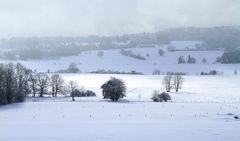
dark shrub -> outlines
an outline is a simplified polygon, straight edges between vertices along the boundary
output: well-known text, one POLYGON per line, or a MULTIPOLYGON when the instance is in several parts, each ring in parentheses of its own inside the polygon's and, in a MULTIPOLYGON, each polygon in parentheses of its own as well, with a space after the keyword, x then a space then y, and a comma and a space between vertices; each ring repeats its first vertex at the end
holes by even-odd
POLYGON ((89 90, 85 91, 77 89, 75 89, 75 90, 71 92, 71 97, 92 97, 96 96, 96 93, 92 91, 89 90))
POLYGON ((162 72, 158 69, 155 69, 152 73, 152 75, 160 75, 161 73, 162 72))
POLYGON ((4 93, 0 93, 0 105, 7 104, 8 102, 5 94, 4 93))
POLYGON ((155 102, 159 102, 159 97, 158 99, 159 91, 154 90, 156 91, 153 92, 153 96, 150 98, 155 102))
POLYGON ((189 55, 188 54, 188 58, 187 62, 190 64, 195 64, 196 62, 196 58, 192 57, 189 55))
POLYGON ((139 75, 143 75, 143 73, 134 71, 135 70, 128 72, 122 71, 118 71, 108 70, 101 69, 94 71, 90 72, 90 73, 99 74, 128 74, 139 75))
POLYGON ((80 71, 77 65, 78 64, 72 63, 71 63, 68 68, 67 71, 69 73, 79 73, 80 71))
POLYGON ((88 97, 95 97, 96 95, 96 93, 92 91, 88 90, 85 92, 85 95, 88 97))
POLYGON ((122 55, 131 57, 137 59, 141 60, 145 60, 147 59, 139 54, 135 54, 130 50, 131 51, 121 50, 121 52, 120 52, 122 55))
POLYGON ((99 57, 103 57, 104 56, 104 52, 102 51, 98 51, 97 56, 99 57))
POLYGON ((79 69, 77 64, 75 63, 71 63, 67 69, 59 70, 55 72, 58 73, 81 73, 81 70, 79 69))
POLYGON ((209 72, 209 75, 217 75, 217 71, 215 70, 213 70, 209 72))
POLYGON ((25 95, 23 94, 19 94, 17 95, 16 95, 14 103, 15 102, 24 102, 25 100, 25 95))
POLYGON ((206 64, 207 63, 207 59, 205 58, 203 58, 202 61, 203 64, 206 64))
POLYGON ((178 57, 178 64, 185 64, 186 62, 183 56, 179 56, 181 57, 178 57))
POLYGON ((162 56, 166 53, 161 49, 159 49, 159 52, 158 52, 160 56, 162 56))
POLYGON ((151 99, 155 102, 164 102, 162 101, 168 102, 166 101, 171 100, 171 97, 168 93, 164 92, 160 94, 159 91, 154 91, 153 95, 151 99))
POLYGON ((219 73, 215 70, 211 70, 211 71, 207 73, 205 72, 201 72, 201 75, 217 75, 219 73))

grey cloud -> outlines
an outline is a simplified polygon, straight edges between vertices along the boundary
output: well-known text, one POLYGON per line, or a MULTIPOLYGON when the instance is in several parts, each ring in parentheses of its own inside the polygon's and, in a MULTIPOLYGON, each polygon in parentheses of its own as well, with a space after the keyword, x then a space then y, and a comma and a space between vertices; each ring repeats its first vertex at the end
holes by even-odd
POLYGON ((70 36, 96 34, 101 35, 112 35, 128 33, 145 32, 153 32, 164 28, 184 26, 200 26, 204 27, 209 26, 234 25, 240 25, 240 0, 203 0, 199 1, 189 0, 111 0, 20 0, 0 0, 0 37, 23 36, 54 36, 61 35, 70 36))

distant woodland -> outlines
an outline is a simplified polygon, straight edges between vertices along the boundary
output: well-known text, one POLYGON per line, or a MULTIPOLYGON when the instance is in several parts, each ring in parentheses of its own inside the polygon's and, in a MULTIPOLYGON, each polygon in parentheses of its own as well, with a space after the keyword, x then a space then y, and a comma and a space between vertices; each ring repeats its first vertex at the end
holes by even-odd
POLYGON ((240 26, 228 26, 226 27, 222 27, 200 28, 195 27, 175 28, 168 29, 164 30, 154 33, 150 33, 128 34, 120 36, 98 36, 76 37, 16 37, 8 39, 0 39, 0 58, 3 59, 14 60, 21 59, 19 60, 40 59, 56 59, 62 57, 77 55, 83 51, 90 50, 98 50, 119 48, 123 49, 127 48, 142 47, 153 47, 156 45, 161 45, 171 43, 169 42, 178 40, 185 41, 202 41, 203 43, 199 48, 209 50, 222 48, 228 51, 234 50, 240 47, 240 26))

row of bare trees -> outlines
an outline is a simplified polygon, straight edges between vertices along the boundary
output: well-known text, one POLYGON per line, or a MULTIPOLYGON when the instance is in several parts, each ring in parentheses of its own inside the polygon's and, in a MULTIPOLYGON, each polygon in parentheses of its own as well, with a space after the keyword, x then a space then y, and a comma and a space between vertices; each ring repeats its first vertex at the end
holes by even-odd
POLYGON ((166 75, 163 80, 162 83, 163 87, 165 88, 168 93, 169 91, 170 93, 171 89, 175 89, 176 92, 180 91, 178 90, 182 88, 184 79, 183 78, 182 76, 177 74, 175 75, 169 74, 171 75, 166 75))
POLYGON ((11 63, 7 64, 0 64, 0 104, 5 104, 24 101, 25 97, 27 96, 38 97, 42 97, 46 94, 49 94, 56 98, 59 94, 65 94, 73 92, 75 89, 79 88, 78 84, 76 82, 72 81, 70 81, 67 85, 61 75, 57 74, 48 75, 47 73, 39 72, 35 72, 30 69, 28 69, 21 64, 19 63, 15 64, 11 63))
POLYGON ((60 93, 64 94, 64 90, 65 84, 64 80, 61 75, 57 74, 54 74, 50 76, 48 74, 41 72, 37 73, 31 73, 29 77, 29 86, 31 90, 33 98, 34 96, 35 98, 38 94, 39 97, 43 97, 44 94, 49 94, 49 87, 51 90, 51 94, 53 97, 57 97, 58 93, 60 93))
POLYGON ((70 94, 70 97, 71 95, 73 101, 75 101, 75 97, 90 96, 95 96, 95 93, 89 90, 85 91, 86 90, 82 87, 80 87, 76 81, 72 81, 72 80, 67 83, 64 80, 61 75, 57 74, 52 74, 50 77, 48 74, 44 73, 38 73, 34 74, 31 74, 30 84, 32 91, 32 96, 36 98, 37 92, 39 97, 43 97, 45 93, 46 94, 51 94, 53 98, 58 96, 58 94, 65 95, 70 94))

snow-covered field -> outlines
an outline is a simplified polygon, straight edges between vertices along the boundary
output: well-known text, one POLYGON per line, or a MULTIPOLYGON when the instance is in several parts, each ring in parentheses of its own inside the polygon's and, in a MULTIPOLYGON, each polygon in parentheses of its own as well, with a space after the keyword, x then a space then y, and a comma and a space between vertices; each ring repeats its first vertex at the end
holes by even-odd
POLYGON ((169 93, 172 97, 172 101, 168 103, 153 103, 150 99, 153 90, 158 89, 163 92, 161 84, 163 76, 141 75, 120 75, 64 74, 65 81, 75 80, 86 88, 94 91, 98 94, 96 98, 79 98, 76 102, 72 102, 70 97, 52 99, 52 98, 35 99, 29 98, 26 103, 9 105, 0 107, 0 141, 15 141, 17 140, 30 141, 34 140, 39 141, 67 141, 65 140, 77 141, 81 140, 88 141, 156 141, 162 140, 173 141, 239 141, 240 120, 234 118, 234 116, 240 116, 240 89, 239 84, 240 80, 240 76, 229 75, 209 76, 184 76, 185 81, 183 89, 178 93, 169 93), (113 103, 102 99, 100 86, 112 76, 123 79, 126 83, 128 88, 127 97, 123 100, 117 103, 113 103))
MULTIPOLYGON (((117 71, 122 71, 129 72, 134 70, 146 74, 151 74, 155 69, 159 69, 162 73, 171 72, 184 72, 190 74, 194 74, 202 72, 208 72, 212 70, 216 70, 221 73, 228 74, 233 74, 235 69, 240 71, 240 64, 222 64, 214 63, 217 57, 220 57, 223 53, 223 51, 186 51, 166 52, 166 46, 160 46, 162 47, 148 48, 132 48, 126 50, 131 50, 135 54, 139 54, 147 59, 145 60, 140 60, 136 59, 126 56, 121 55, 120 49, 103 50, 104 54, 102 57, 98 57, 98 51, 85 51, 80 54, 76 56, 67 57, 56 60, 36 60, 20 61, 21 63, 30 68, 45 72, 49 70, 53 72, 59 70, 66 69, 73 62, 77 64, 80 69, 83 73, 95 71, 101 69, 117 71), (183 56, 187 60, 188 55, 197 58, 197 64, 177 64, 177 60, 179 56, 183 56), (163 48, 165 51, 165 55, 161 56, 158 54, 159 48, 163 48), (208 62, 205 64, 201 62, 204 57, 208 62), (146 55, 149 54, 149 57, 146 55)), ((0 62, 10 62, 5 60, 0 60, 0 62)))
MULTIPOLYGON (((239 84, 240 80, 240 75, 218 75, 216 76, 184 76, 184 82, 183 89, 178 93, 173 92, 171 93, 173 101, 176 102, 219 102, 240 103, 240 88, 239 84)), ((73 80, 78 82, 78 84, 83 86, 88 89, 95 91, 98 95, 97 100, 102 99, 100 86, 105 82, 112 76, 123 79, 128 87, 127 93, 127 97, 125 99, 132 101, 151 101, 150 98, 152 95, 153 90, 165 91, 164 87, 161 84, 164 76, 144 75, 106 75, 84 74, 65 74, 63 76, 66 81, 73 80)))
POLYGON ((158 141, 160 140, 175 141, 239 141, 240 135, 239 136, 240 121, 233 118, 233 114, 239 114, 240 104, 207 104, 165 103, 114 103, 106 102, 102 103, 90 102, 54 102, 50 103, 46 102, 38 102, 34 103, 17 104, 0 107, 1 112, 0 117, 1 124, 0 129, 1 133, 0 140, 5 141, 64 141, 68 140, 73 141, 143 141, 158 141))

